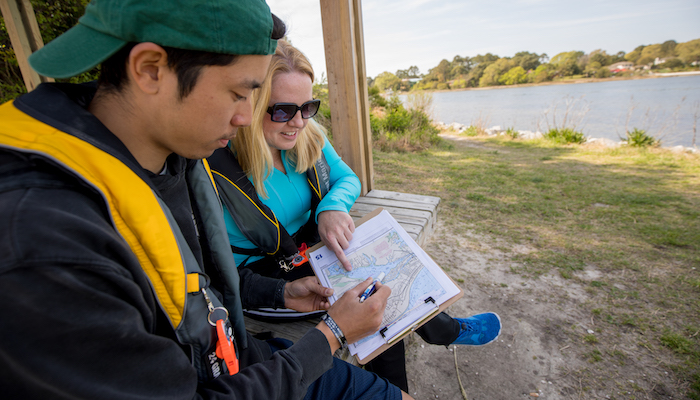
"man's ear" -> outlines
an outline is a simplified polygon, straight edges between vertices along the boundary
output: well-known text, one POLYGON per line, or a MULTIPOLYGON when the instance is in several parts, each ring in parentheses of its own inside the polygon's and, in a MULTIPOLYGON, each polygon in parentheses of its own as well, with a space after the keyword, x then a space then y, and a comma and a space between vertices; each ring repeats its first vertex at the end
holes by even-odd
POLYGON ((150 94, 157 94, 164 82, 164 74, 168 72, 167 61, 167 52, 160 46, 150 42, 144 42, 136 45, 130 51, 127 68, 128 74, 133 82, 142 92, 150 94))

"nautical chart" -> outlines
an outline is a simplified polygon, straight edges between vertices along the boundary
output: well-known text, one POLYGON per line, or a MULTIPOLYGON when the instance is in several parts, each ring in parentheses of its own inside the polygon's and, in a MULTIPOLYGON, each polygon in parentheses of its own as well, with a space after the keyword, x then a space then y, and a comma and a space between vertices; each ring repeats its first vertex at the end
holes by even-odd
POLYGON ((386 273, 382 283, 392 288, 382 323, 383 329, 368 337, 350 345, 351 353, 358 355, 361 359, 385 343, 385 339, 409 326, 436 307, 457 294, 460 290, 409 235, 387 211, 383 210, 356 228, 349 246, 345 253, 352 265, 352 271, 346 271, 333 252, 324 246, 309 253, 309 258, 315 273, 323 286, 334 288, 334 295, 329 299, 332 305, 346 292, 371 277, 376 278, 382 272, 386 273), (426 299, 433 299, 433 303, 426 303, 426 299), (386 337, 380 335, 380 331, 384 333, 386 337))
POLYGON ((376 277, 383 271, 386 275, 382 283, 392 288, 382 324, 387 325, 401 318, 405 313, 424 301, 428 295, 442 295, 445 291, 438 282, 427 269, 408 245, 399 235, 395 229, 391 229, 365 246, 357 250, 348 257, 354 269, 348 273, 337 260, 322 271, 330 284, 335 290, 334 298, 338 299, 348 290, 354 287, 369 277, 376 277))

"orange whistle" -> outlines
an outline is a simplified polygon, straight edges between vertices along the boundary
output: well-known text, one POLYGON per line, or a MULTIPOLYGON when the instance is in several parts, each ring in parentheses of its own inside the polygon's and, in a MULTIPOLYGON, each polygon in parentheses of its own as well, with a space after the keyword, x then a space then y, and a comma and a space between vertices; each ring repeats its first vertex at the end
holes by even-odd
POLYGON ((224 360, 228 368, 230 375, 235 375, 239 370, 239 363, 233 342, 229 334, 227 334, 223 319, 218 319, 216 324, 218 340, 216 346, 216 356, 224 360))
POLYGON ((307 243, 302 243, 302 244, 299 248, 299 252, 295 256, 291 263, 296 267, 300 266, 306 262, 308 262, 308 258, 306 254, 308 248, 306 244, 307 243))

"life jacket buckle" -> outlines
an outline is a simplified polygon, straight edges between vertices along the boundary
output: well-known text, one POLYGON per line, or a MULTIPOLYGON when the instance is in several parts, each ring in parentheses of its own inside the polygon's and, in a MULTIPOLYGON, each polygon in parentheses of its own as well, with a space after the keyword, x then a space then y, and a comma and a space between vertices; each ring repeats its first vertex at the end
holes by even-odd
POLYGON ((297 253, 289 259, 281 259, 279 262, 280 267, 283 271, 288 272, 308 262, 308 258, 306 254, 308 249, 306 243, 302 243, 297 253))

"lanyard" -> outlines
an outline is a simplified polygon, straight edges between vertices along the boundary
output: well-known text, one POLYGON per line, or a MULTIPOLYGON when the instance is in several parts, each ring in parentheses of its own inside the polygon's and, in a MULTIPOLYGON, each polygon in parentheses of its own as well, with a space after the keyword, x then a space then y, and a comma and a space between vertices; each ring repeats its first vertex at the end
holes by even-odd
POLYGON ((209 312, 207 317, 209 324, 215 327, 217 332, 216 355, 219 358, 224 360, 228 368, 230 376, 236 374, 239 370, 239 363, 235 348, 233 330, 229 318, 228 310, 224 307, 214 307, 205 288, 201 289, 207 304, 209 312), (217 313, 221 316, 219 318, 215 317, 217 313))

